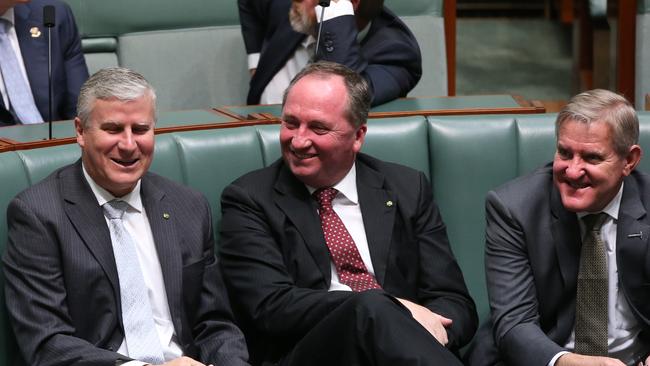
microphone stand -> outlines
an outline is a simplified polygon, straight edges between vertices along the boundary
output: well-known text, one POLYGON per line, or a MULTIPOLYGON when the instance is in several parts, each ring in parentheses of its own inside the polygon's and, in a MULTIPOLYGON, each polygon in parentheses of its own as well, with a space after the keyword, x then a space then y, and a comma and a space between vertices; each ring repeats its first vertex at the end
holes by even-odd
POLYGON ((316 61, 316 57, 318 53, 321 36, 323 24, 324 22, 324 14, 325 8, 330 6, 330 0, 320 0, 319 3, 322 9, 321 10, 321 18, 320 16, 321 21, 319 25, 316 42, 316 45, 314 58, 316 61))

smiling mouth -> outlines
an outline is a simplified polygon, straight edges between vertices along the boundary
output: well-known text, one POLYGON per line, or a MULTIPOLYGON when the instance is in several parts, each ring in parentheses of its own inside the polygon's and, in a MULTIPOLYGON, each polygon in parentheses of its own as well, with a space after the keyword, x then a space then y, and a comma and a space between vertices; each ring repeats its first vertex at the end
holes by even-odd
POLYGON ((590 187, 590 185, 585 183, 575 182, 566 182, 568 185, 574 189, 581 189, 590 187))
POLYGON ((140 160, 136 158, 137 159, 127 159, 129 160, 123 159, 110 159, 117 164, 125 167, 129 167, 134 165, 135 164, 140 160))
POLYGON ((293 155, 299 159, 303 160, 315 157, 318 154, 314 154, 300 153, 293 150, 291 151, 293 154, 293 155))

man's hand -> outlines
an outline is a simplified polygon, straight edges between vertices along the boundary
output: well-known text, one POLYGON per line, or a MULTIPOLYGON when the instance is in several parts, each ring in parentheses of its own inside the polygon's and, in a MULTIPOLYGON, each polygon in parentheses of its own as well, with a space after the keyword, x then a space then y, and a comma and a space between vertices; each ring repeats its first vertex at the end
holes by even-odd
POLYGON ((448 342, 448 338, 446 328, 452 325, 452 320, 432 312, 428 309, 422 306, 406 300, 398 298, 398 299, 411 313, 414 319, 420 324, 444 346, 446 346, 448 342))
POLYGON ((556 366, 625 366, 625 364, 619 360, 612 358, 607 357, 587 356, 573 353, 570 353, 560 356, 556 363, 556 366))
POLYGON ((644 362, 645 363, 639 363, 638 366, 650 366, 650 356, 648 356, 644 362))
MULTIPOLYGON (((162 365, 155 365, 158 366, 206 366, 204 364, 189 357, 180 357, 165 363, 162 365)), ((211 365, 206 365, 208 366, 213 366, 211 365)))

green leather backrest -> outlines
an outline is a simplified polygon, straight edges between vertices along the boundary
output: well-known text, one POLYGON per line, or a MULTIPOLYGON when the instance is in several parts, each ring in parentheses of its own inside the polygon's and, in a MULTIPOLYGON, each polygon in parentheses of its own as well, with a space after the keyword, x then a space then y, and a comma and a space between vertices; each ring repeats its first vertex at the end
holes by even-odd
POLYGON ((226 105, 245 104, 249 81, 245 49, 239 25, 218 26, 132 33, 119 36, 118 60, 120 65, 139 71, 157 89, 157 105, 161 111, 212 107, 226 105))
POLYGON ((645 95, 650 93, 650 0, 637 0, 636 34, 635 59, 635 104, 637 109, 641 109, 645 108, 645 95))
POLYGON ((443 9, 443 0, 385 0, 385 5, 402 19, 415 36, 418 42, 422 56, 423 73, 421 79, 414 89, 407 94, 412 97, 425 96, 448 96, 446 50, 443 9))

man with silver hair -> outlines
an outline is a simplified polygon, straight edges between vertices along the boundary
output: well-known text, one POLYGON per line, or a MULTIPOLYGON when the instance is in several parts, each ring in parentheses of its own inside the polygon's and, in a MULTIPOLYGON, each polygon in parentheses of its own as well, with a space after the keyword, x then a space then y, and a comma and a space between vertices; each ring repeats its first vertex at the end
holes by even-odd
POLYGON ((624 97, 605 90, 591 90, 575 96, 559 114, 556 121, 556 153, 552 163, 489 192, 486 203, 486 274, 491 310, 491 323, 481 328, 468 358, 470 365, 523 365, 546 366, 585 365, 648 365, 650 318, 649 288, 650 278, 650 219, 647 214, 650 204, 650 176, 635 170, 642 156, 642 148, 638 145, 639 125, 635 110, 624 97))
POLYGON ((75 126, 81 157, 79 161, 56 171, 42 181, 17 195, 8 207, 8 246, 3 258, 6 281, 6 300, 17 342, 28 365, 132 365, 155 364, 178 365, 247 365, 247 352, 243 335, 233 323, 228 300, 215 260, 210 208, 201 194, 148 171, 154 153, 155 91, 141 75, 125 68, 111 68, 98 71, 82 86, 75 126))

